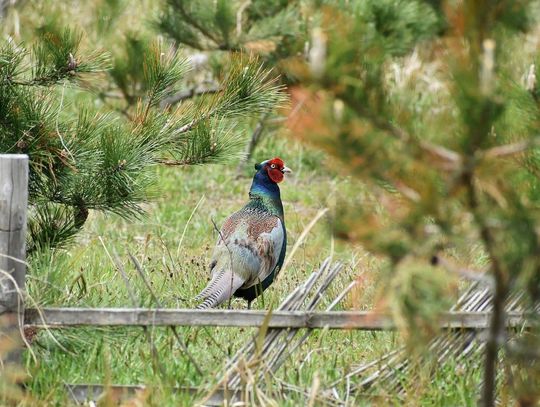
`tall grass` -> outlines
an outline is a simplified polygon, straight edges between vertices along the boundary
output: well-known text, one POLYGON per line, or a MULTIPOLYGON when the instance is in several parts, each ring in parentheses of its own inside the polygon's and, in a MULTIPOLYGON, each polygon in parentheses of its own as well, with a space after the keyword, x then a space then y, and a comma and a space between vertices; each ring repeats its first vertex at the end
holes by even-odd
MULTIPOLYGON (((191 307, 196 304, 192 299, 204 286, 208 278, 208 264, 216 237, 211 220, 219 224, 246 201, 252 171, 250 166, 243 174, 236 174, 234 165, 228 168, 214 166, 185 169, 160 169, 160 196, 146 207, 147 215, 137 222, 129 222, 115 216, 93 216, 75 244, 66 251, 54 251, 31 259, 28 281, 28 293, 39 306, 103 307, 156 306, 154 299, 130 261, 129 254, 135 256, 146 272, 153 291, 163 307, 191 307), (113 261, 115 255, 120 259, 136 299, 135 304, 113 261)), ((242 344, 254 334, 254 328, 179 328, 178 332, 198 365, 196 369, 168 329, 155 327, 145 332, 140 328, 81 328, 40 332, 33 344, 37 362, 27 355, 26 363, 31 379, 28 383, 30 394, 46 406, 70 402, 64 383, 147 384, 153 389, 138 395, 145 405, 190 405, 197 397, 171 391, 174 386, 207 387, 216 379, 215 375, 242 344)), ((303 347, 284 364, 275 379, 306 389, 312 388, 314 377, 318 377, 320 390, 352 369, 355 364, 378 358, 401 342, 397 333, 387 332, 328 331, 315 331, 303 347)), ((328 219, 323 219, 317 223, 297 251, 288 268, 254 305, 255 309, 266 309, 277 304, 291 291, 330 253, 347 264, 331 289, 335 296, 363 270, 362 284, 342 305, 347 308, 372 309, 381 262, 368 255, 359 247, 352 247, 333 240, 328 233, 328 219)), ((279 155, 296 173, 281 184, 290 244, 290 248, 320 208, 328 204, 328 192, 337 189, 346 194, 357 194, 360 186, 339 178, 325 169, 323 155, 282 138, 268 139, 257 153, 257 160, 279 155)), ((475 403, 475 387, 470 384, 477 377, 467 369, 449 366, 436 373, 433 383, 427 375, 420 389, 411 392, 411 403, 430 405, 436 400, 464 405, 475 403)), ((377 405, 398 402, 394 395, 367 396, 360 394, 350 400, 351 405, 377 405)), ((273 394, 278 405, 297 405, 306 401, 302 395, 280 397, 273 394)), ((232 308, 245 308, 244 301, 232 301, 232 308)))

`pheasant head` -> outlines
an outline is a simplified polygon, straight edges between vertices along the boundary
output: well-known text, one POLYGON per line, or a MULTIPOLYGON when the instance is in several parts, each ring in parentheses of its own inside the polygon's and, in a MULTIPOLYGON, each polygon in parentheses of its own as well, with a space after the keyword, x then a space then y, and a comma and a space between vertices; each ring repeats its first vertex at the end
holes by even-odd
POLYGON ((292 172, 288 167, 286 167, 282 159, 278 157, 264 161, 255 165, 256 173, 254 176, 249 194, 252 199, 262 200, 268 210, 281 216, 283 216, 283 211, 278 183, 282 182, 284 178, 284 174, 292 172))
POLYGON ((287 167, 285 165, 282 159, 278 157, 272 158, 274 159, 267 160, 255 165, 255 169, 258 170, 258 173, 262 173, 262 175, 266 175, 271 181, 277 184, 283 181, 285 173, 291 173, 292 171, 287 167))

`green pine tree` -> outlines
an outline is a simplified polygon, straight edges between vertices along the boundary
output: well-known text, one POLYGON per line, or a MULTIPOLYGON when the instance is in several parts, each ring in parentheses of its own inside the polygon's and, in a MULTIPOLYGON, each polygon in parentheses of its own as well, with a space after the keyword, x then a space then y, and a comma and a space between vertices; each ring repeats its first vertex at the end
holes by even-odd
POLYGON ((5 153, 24 153, 30 156, 30 206, 28 251, 65 245, 83 226, 91 210, 112 212, 129 219, 143 214, 140 204, 149 199, 157 188, 154 167, 159 164, 192 165, 233 161, 241 156, 243 140, 237 129, 238 119, 252 115, 259 115, 273 109, 282 99, 279 87, 271 80, 256 58, 240 55, 229 60, 226 74, 220 79, 220 93, 173 108, 161 109, 160 103, 176 91, 188 69, 188 63, 169 47, 158 42, 143 46, 136 55, 138 66, 137 76, 130 76, 121 67, 124 61, 116 59, 111 71, 111 57, 104 51, 85 52, 81 47, 82 35, 76 31, 51 23, 40 26, 38 41, 30 47, 7 40, 0 46, 0 152, 5 153), (113 78, 113 82, 123 93, 122 104, 108 111, 95 111, 90 107, 96 83, 105 76, 113 78), (77 92, 77 98, 90 100, 68 108, 65 100, 71 92, 77 92))
MULTIPOLYGON (((308 22, 308 16, 302 12, 302 2, 298 1, 270 0, 226 1, 206 0, 202 1, 164 0, 158 17, 154 20, 154 27, 179 45, 187 47, 210 58, 208 69, 210 78, 219 78, 223 69, 223 60, 239 53, 255 54, 260 58, 261 62, 281 84, 289 86, 295 82, 295 78, 286 67, 291 58, 304 53, 308 22)), ((268 133, 277 128, 271 125, 273 116, 263 113, 253 125, 253 131, 246 158, 250 156, 261 139, 263 132, 268 133)), ((202 87, 195 85, 192 94, 180 93, 170 99, 173 103, 193 94, 216 91, 215 84, 202 87)))

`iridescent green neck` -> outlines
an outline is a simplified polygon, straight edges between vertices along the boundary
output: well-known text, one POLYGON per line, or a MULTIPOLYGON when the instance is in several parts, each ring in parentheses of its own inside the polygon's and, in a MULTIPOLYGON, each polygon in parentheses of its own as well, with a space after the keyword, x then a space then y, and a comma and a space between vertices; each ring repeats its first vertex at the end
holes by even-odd
POLYGON ((254 194, 250 191, 250 202, 246 206, 253 209, 260 210, 267 212, 271 214, 279 217, 283 220, 284 215, 282 203, 279 197, 277 200, 271 197, 262 195, 254 194))
POLYGON ((260 169, 254 176, 249 194, 250 198, 250 203, 246 206, 253 208, 266 211, 283 219, 283 208, 281 200, 279 186, 269 178, 267 173, 264 169, 260 169))

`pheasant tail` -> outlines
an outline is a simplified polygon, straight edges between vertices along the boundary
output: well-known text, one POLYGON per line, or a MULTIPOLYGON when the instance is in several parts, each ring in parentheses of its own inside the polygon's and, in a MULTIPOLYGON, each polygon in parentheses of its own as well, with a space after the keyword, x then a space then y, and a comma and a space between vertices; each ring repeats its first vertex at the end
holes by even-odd
POLYGON ((232 297, 233 293, 244 284, 244 280, 230 269, 215 272, 211 280, 204 290, 195 298, 198 300, 203 300, 203 302, 197 306, 197 309, 206 309, 215 307, 232 297))

